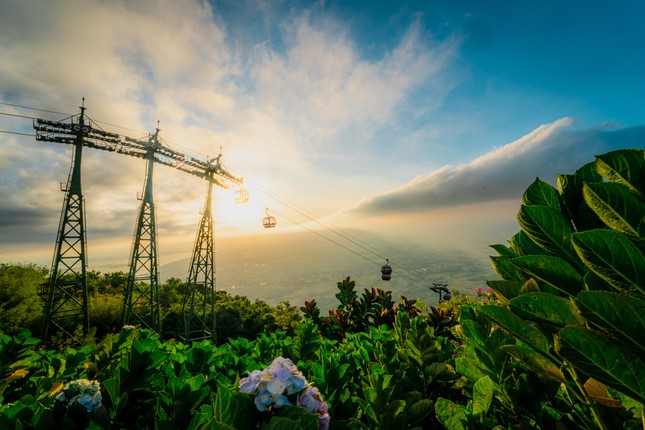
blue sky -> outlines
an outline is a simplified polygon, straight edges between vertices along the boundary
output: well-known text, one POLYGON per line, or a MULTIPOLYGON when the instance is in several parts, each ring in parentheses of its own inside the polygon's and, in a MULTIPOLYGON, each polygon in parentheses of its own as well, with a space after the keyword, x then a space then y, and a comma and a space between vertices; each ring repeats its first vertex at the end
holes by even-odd
MULTIPOLYGON (((591 2, 441 1, 232 1, 168 0, 62 1, 7 0, 0 18, 0 131, 32 133, 30 120, 16 115, 60 119, 65 117, 48 111, 76 114, 82 97, 86 97, 87 114, 105 129, 134 137, 146 136, 160 120, 161 138, 176 150, 212 157, 222 149, 225 166, 244 179, 252 200, 244 208, 230 203, 232 191, 216 191, 216 232, 221 236, 276 234, 318 226, 311 218, 369 234, 382 234, 400 239, 488 252, 487 245, 508 239, 517 229, 515 218, 523 190, 538 176, 553 184, 556 173, 570 173, 602 152, 625 147, 644 147, 645 85, 641 84, 645 71, 645 3, 638 1, 591 2), (267 206, 278 216, 279 228, 267 233, 259 225, 267 206)), ((67 178, 72 149, 38 142, 32 137, 0 132, 0 260, 50 262, 62 200, 57 184, 67 178)), ((127 261, 145 165, 137 160, 85 151, 84 186, 92 262, 127 261)), ((159 166, 154 177, 163 264, 189 254, 206 187, 199 180, 159 166)))

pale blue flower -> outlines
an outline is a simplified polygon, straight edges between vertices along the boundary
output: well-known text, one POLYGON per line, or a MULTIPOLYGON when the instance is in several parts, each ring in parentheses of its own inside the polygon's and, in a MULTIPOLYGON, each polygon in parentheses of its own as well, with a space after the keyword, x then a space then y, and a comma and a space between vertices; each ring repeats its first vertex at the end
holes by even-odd
POLYGON ((68 408, 69 407, 76 403, 84 407, 89 413, 96 411, 101 405, 102 397, 100 391, 100 385, 98 381, 90 381, 86 379, 79 379, 70 382, 65 385, 60 393, 56 396, 56 400, 67 403, 68 408))
POLYGON ((257 390, 258 386, 262 380, 262 375, 261 371, 255 370, 249 374, 247 378, 242 378, 240 381, 240 388, 239 386, 241 392, 246 393, 252 394, 257 390))
POLYGON ((263 371, 254 370, 247 377, 240 380, 239 387, 241 392, 255 394, 254 402, 258 410, 262 412, 292 404, 286 396, 299 393, 296 404, 319 416, 319 430, 328 430, 330 418, 327 405, 322 399, 318 389, 309 385, 304 377, 291 360, 282 357, 278 357, 263 371))

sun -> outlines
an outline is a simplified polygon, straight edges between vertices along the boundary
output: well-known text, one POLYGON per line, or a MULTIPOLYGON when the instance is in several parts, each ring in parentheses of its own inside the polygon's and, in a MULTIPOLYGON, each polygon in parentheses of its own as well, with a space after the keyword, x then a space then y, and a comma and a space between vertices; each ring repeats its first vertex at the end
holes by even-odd
POLYGON ((248 203, 237 203, 235 200, 235 189, 221 190, 214 196, 213 205, 213 216, 218 230, 230 232, 245 233, 257 230, 262 227, 262 220, 265 212, 265 208, 262 202, 262 198, 258 196, 250 195, 248 203))

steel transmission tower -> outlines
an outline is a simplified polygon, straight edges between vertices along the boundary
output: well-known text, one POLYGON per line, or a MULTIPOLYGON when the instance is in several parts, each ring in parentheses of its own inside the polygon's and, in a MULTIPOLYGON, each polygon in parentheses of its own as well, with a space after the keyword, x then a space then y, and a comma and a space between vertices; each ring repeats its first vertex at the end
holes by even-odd
POLYGON ((126 288, 121 321, 122 325, 131 324, 140 324, 157 332, 161 332, 161 325, 158 290, 157 240, 156 233, 155 208, 153 198, 153 170, 155 159, 155 148, 159 147, 158 140, 159 127, 157 128, 154 135, 150 137, 146 154, 147 168, 143 193, 140 197, 141 203, 138 215, 130 261, 129 272, 126 288))
POLYGON ((81 165, 84 137, 89 135, 90 128, 85 124, 84 111, 84 105, 76 123, 72 119, 69 124, 54 122, 47 124, 34 125, 37 131, 36 140, 73 143, 74 151, 70 173, 66 184, 61 184, 61 191, 66 192, 59 225, 54 255, 49 279, 40 292, 44 298, 44 316, 41 333, 42 339, 47 339, 51 329, 59 330, 72 338, 77 327, 81 326, 86 334, 89 327, 89 309, 86 271, 87 265, 85 218, 84 202, 81 183, 81 165), (57 135, 50 134, 53 130, 57 135))
POLYGON ((184 299, 180 323, 179 336, 184 342, 208 339, 216 344, 215 291, 214 246, 214 234, 212 214, 212 191, 213 179, 211 173, 208 183, 208 189, 205 204, 193 250, 187 283, 189 289, 184 299))

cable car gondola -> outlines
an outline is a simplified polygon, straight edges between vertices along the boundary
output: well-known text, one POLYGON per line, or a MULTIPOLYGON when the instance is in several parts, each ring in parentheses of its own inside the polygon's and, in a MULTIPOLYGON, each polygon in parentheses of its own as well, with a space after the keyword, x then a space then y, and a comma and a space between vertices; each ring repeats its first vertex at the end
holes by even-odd
POLYGON ((389 259, 386 259, 386 264, 382 266, 381 270, 382 276, 382 280, 389 281, 391 278, 392 273, 392 269, 389 265, 389 259))
POLYGON ((243 186, 243 184, 241 184, 239 189, 234 192, 234 199, 235 203, 239 204, 243 204, 248 202, 249 200, 249 196, 248 192, 243 186))
POLYGON ((266 228, 274 228, 276 225, 276 221, 275 217, 269 215, 268 210, 270 209, 266 208, 266 217, 263 218, 263 227, 266 228))

